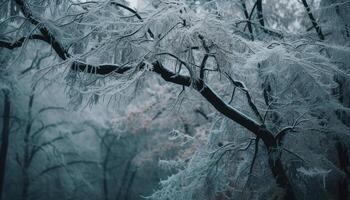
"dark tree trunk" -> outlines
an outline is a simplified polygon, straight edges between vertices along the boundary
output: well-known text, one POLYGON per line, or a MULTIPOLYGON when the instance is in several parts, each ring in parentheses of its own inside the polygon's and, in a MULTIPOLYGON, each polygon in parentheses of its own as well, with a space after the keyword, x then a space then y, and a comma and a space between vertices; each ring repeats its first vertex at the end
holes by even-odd
POLYGON ((276 181, 276 183, 277 185, 285 190, 285 193, 284 200, 295 200, 296 198, 292 187, 289 179, 283 166, 282 160, 281 160, 280 156, 275 157, 273 154, 277 154, 280 152, 274 152, 277 150, 275 150, 270 153, 269 154, 269 166, 272 173, 276 181))
POLYGON ((268 156, 268 161, 269 167, 275 180, 277 185, 285 190, 285 193, 284 200, 295 200, 296 198, 295 194, 290 181, 287 175, 286 170, 283 165, 282 158, 281 160, 281 155, 282 155, 279 149, 278 142, 276 138, 271 139, 269 138, 261 138, 264 143, 265 147, 267 148, 268 156))
POLYGON ((121 199, 124 187, 122 187, 126 184, 128 175, 129 175, 129 171, 131 167, 132 161, 132 159, 133 158, 129 159, 126 165, 123 175, 123 177, 121 181, 119 189, 116 196, 116 200, 120 200, 121 199))
POLYGON ((2 136, 1 138, 2 140, 0 152, 0 200, 2 199, 4 191, 4 182, 6 170, 6 161, 8 149, 9 142, 10 126, 10 105, 11 107, 9 93, 10 92, 4 91, 4 103, 2 132, 2 136))
POLYGON ((338 182, 338 192, 339 200, 347 200, 349 197, 349 193, 348 188, 349 182, 348 180, 350 177, 349 164, 350 166, 349 155, 348 150, 346 146, 341 140, 340 138, 335 139, 337 140, 335 146, 337 151, 339 164, 339 168, 347 175, 343 179, 338 182))
POLYGON ((127 185, 127 187, 125 197, 124 199, 127 200, 129 200, 130 192, 131 189, 134 181, 135 176, 137 172, 137 169, 136 169, 132 171, 131 176, 127 185))
POLYGON ((108 200, 108 182, 107 165, 105 161, 103 164, 103 170, 102 168, 103 172, 103 194, 104 198, 102 199, 107 200, 108 200))

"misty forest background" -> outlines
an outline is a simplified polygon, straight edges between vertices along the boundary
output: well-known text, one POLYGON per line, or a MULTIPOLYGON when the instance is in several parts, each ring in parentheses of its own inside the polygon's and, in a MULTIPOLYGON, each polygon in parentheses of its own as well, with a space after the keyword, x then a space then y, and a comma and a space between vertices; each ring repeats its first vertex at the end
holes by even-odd
POLYGON ((113 200, 137 200, 141 199, 164 200, 227 200, 231 199, 254 200, 350 200, 350 1, 346 0, 137 0, 0 0, 0 200, 73 200, 80 199, 113 200))

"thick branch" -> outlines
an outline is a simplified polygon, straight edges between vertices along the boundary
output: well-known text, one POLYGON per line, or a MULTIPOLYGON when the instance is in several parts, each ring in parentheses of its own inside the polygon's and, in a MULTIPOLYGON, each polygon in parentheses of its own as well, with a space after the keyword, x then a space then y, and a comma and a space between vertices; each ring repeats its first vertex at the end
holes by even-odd
MULTIPOLYGON (((241 125, 252 132, 263 140, 267 147, 271 147, 275 146, 275 141, 272 133, 266 129, 263 125, 259 124, 255 121, 224 102, 212 89, 201 80, 195 80, 192 84, 195 89, 211 104, 215 107, 217 111, 241 125)), ((177 75, 167 69, 159 62, 155 62, 153 65, 153 71, 161 76, 166 81, 181 85, 187 86, 191 86, 191 78, 186 76, 181 75, 177 75)))
MULTIPOLYGON (((269 163, 272 173, 276 179, 277 184, 287 189, 287 195, 293 196, 293 192, 288 179, 283 168, 282 162, 278 156, 276 160, 276 155, 278 155, 277 148, 277 143, 275 138, 272 133, 264 125, 257 122, 226 103, 201 79, 193 79, 193 77, 176 74, 164 67, 159 61, 156 61, 152 63, 153 69, 150 70, 160 75, 165 81, 188 87, 190 86, 197 90, 208 102, 214 106, 217 111, 229 118, 233 121, 244 127, 253 133, 257 138, 261 138, 268 150, 269 156, 269 163)), ((34 25, 38 26, 41 33, 44 39, 55 51, 61 59, 66 60, 71 57, 68 52, 59 42, 44 24, 40 24, 33 16, 28 7, 23 0, 15 0, 25 17, 34 25)), ((112 73, 124 73, 134 68, 130 66, 105 65, 95 66, 76 61, 71 66, 72 70, 98 74, 105 75, 112 73)), ((39 176, 43 175, 53 170, 63 168, 68 165, 81 164, 99 164, 93 161, 74 161, 63 164, 59 164, 48 168, 41 172, 39 176)), ((139 68, 143 68, 146 63, 140 63, 139 68)), ((245 14, 248 19, 249 17, 245 7, 245 14)))
MULTIPOLYGON (((224 102, 210 87, 205 84, 203 80, 197 80, 192 83, 191 77, 181 75, 177 75, 165 68, 160 62, 157 61, 153 63, 153 72, 158 74, 166 81, 185 86, 189 86, 191 85, 208 101, 221 113, 244 127, 249 130, 262 139, 268 148, 276 146, 273 134, 269 131, 262 125, 240 112, 224 102)), ((133 68, 131 67, 123 67, 115 65, 107 65, 95 66, 75 61, 72 66, 71 69, 85 72, 89 73, 93 73, 97 74, 104 75, 108 74, 112 72, 117 73, 123 73, 133 68)), ((64 48, 58 41, 50 32, 44 25, 40 25, 40 31, 44 37, 46 41, 51 41, 47 43, 49 43, 59 56, 61 59, 65 60, 69 58, 70 56, 64 48)), ((23 13, 29 20, 33 25, 38 25, 39 23, 33 16, 29 9, 25 4, 23 0, 15 0, 18 5, 21 9, 23 13)))
POLYGON ((96 66, 80 62, 76 61, 71 65, 71 69, 75 71, 80 71, 88 73, 92 73, 102 75, 106 75, 112 73, 112 72, 121 74, 131 69, 131 67, 129 66, 125 66, 121 67, 116 65, 108 65, 110 64, 96 66))
POLYGON ((207 46, 203 36, 201 35, 199 35, 200 40, 202 41, 202 45, 206 52, 206 54, 205 54, 200 66, 200 79, 204 80, 204 71, 206 63, 209 57, 209 53, 210 51, 208 46, 207 46))
POLYGON ((59 42, 48 29, 47 27, 42 24, 39 23, 32 14, 30 10, 26 4, 23 0, 15 0, 18 6, 21 10, 24 16, 34 25, 38 26, 41 33, 43 35, 44 41, 48 42, 56 52, 60 58, 64 60, 70 57, 70 56, 67 51, 59 42))

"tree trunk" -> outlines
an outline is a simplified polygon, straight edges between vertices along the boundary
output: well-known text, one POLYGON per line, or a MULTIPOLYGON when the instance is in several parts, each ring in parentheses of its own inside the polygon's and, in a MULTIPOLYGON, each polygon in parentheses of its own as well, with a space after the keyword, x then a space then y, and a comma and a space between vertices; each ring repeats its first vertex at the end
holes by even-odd
POLYGON ((284 200, 295 200, 296 198, 292 187, 286 173, 281 159, 279 155, 278 157, 279 152, 276 152, 279 150, 273 150, 269 153, 269 157, 268 161, 270 169, 276 181, 276 183, 277 185, 285 190, 285 193, 284 200))
POLYGON ((108 179, 107 181, 108 177, 107 167, 108 161, 108 157, 106 156, 105 160, 104 158, 102 169, 103 167, 102 171, 103 169, 103 194, 104 198, 103 198, 104 200, 108 200, 108 179))
POLYGON ((130 191, 132 187, 136 173, 137 173, 137 169, 136 169, 132 171, 131 176, 127 185, 125 197, 125 198, 123 199, 128 200, 130 195, 130 191))
MULTIPOLYGON (((25 131, 24 140, 24 153, 22 171, 22 196, 22 200, 26 200, 28 197, 29 180, 29 176, 28 172, 30 165, 30 145, 31 145, 29 140, 32 126, 33 121, 32 120, 32 109, 34 101, 34 94, 29 97, 28 112, 28 116, 27 123, 25 131)), ((34 93, 34 89, 33 88, 33 94, 34 93)))
POLYGON ((4 92, 4 103, 2 132, 2 142, 0 152, 0 200, 2 199, 4 191, 4 183, 6 168, 6 161, 8 149, 9 142, 10 126, 10 103, 9 92, 5 91, 4 92))

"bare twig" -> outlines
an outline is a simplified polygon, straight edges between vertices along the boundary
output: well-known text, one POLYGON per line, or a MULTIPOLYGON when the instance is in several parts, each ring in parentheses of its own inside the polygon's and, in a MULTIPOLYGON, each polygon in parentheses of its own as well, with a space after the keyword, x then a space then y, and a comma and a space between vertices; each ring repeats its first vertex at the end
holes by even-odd
POLYGON ((236 87, 243 91, 246 95, 246 97, 248 101, 248 103, 251 108, 256 116, 257 116, 261 123, 265 122, 264 121, 258 109, 254 103, 253 102, 250 94, 248 90, 242 82, 233 80, 233 78, 227 73, 225 73, 227 77, 235 87, 236 87))

